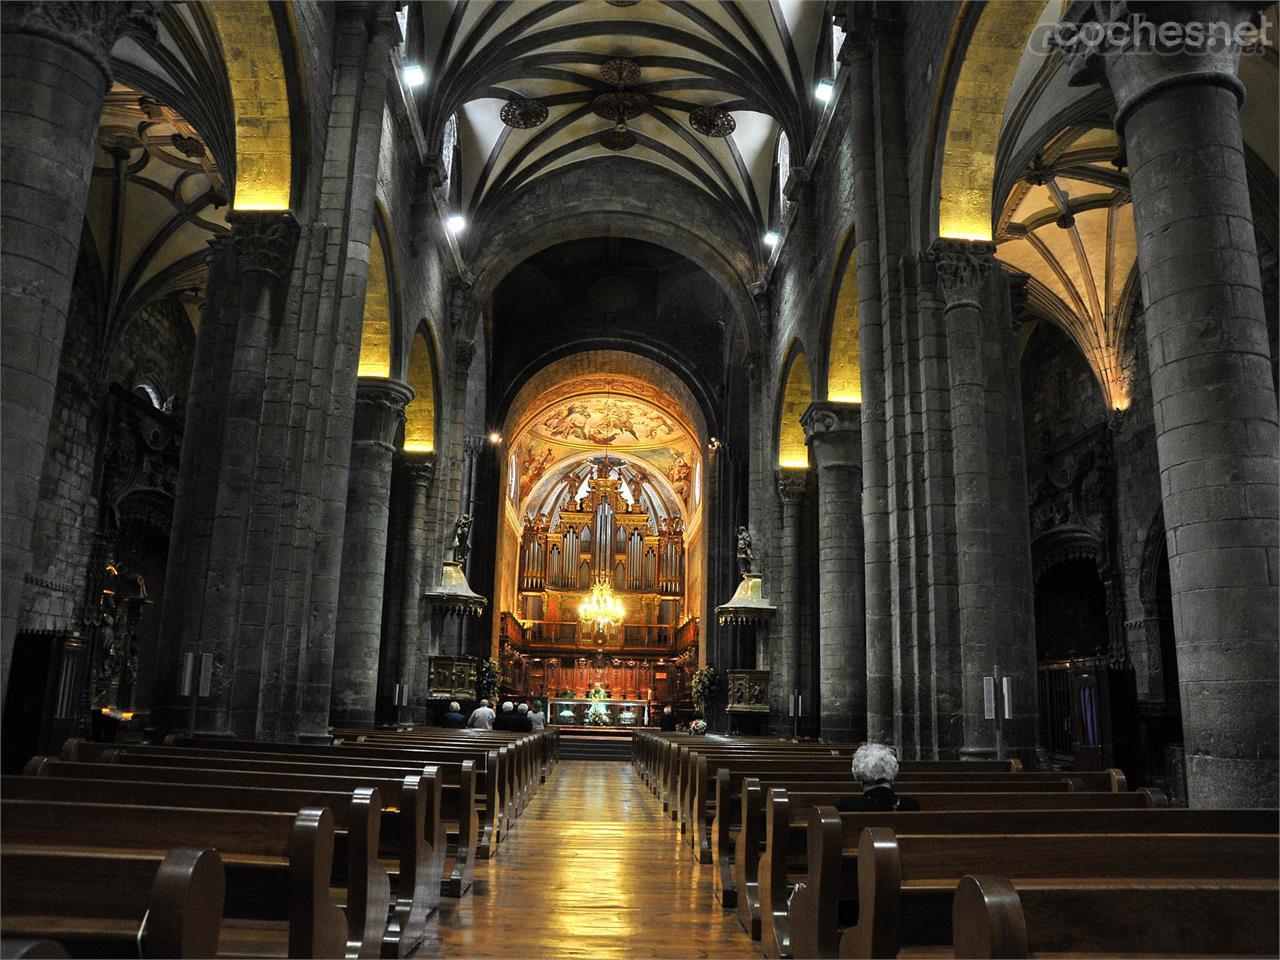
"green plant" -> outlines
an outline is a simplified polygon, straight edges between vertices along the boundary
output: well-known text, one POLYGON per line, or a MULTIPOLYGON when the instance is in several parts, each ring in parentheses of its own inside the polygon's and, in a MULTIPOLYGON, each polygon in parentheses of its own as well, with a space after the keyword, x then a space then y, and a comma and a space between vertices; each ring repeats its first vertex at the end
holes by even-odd
POLYGON ((702 708, 706 702, 713 697, 718 680, 718 675, 714 666, 708 665, 695 672, 692 681, 692 699, 702 708))
POLYGON ((495 699, 498 690, 500 677, 500 664, 495 660, 490 658, 480 661, 477 669, 476 680, 476 693, 478 699, 495 699))

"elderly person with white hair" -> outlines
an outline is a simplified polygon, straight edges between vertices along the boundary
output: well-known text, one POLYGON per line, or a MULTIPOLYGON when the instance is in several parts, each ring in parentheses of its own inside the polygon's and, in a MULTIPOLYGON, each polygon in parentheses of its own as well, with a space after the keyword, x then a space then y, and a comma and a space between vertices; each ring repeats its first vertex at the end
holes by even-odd
POLYGON ((855 753, 851 764, 853 779, 863 785, 862 795, 843 798, 837 805, 837 809, 843 812, 878 811, 914 811, 920 809, 918 801, 911 797, 897 795, 893 789, 892 784, 898 773, 899 764, 894 748, 881 744, 870 743, 862 745, 855 753))
POLYGON ((460 729, 466 727, 466 719, 461 712, 461 704, 457 701, 451 701, 447 712, 443 715, 441 723, 445 728, 454 729, 460 729))
POLYGON ((493 725, 494 731, 502 731, 513 732, 518 730, 516 719, 514 702, 508 700, 501 703, 501 711, 496 718, 493 725))

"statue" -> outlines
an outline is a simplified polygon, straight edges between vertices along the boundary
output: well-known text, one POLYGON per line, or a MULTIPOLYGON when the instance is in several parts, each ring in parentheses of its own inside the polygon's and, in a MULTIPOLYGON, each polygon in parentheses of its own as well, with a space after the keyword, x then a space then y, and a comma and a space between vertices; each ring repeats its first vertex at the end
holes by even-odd
POLYGON ((469 550, 469 535, 472 519, 470 515, 464 514, 459 517, 455 525, 453 552, 453 560, 457 563, 465 565, 469 550))
POLYGON ((737 558, 740 570, 740 574, 744 576, 752 572, 755 559, 751 535, 746 526, 739 526, 737 533, 737 558))

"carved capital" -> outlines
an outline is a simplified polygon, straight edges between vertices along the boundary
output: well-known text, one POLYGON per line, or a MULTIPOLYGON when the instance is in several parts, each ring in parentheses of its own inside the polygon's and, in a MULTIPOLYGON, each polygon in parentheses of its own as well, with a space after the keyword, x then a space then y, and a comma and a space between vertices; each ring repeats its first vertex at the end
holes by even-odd
POLYGON ((988 274, 995 264, 995 245, 989 242, 941 238, 934 241, 929 252, 929 260, 934 264, 938 280, 948 309, 963 305, 976 305, 980 303, 982 289, 988 274))
POLYGON ((380 445, 392 451, 398 429, 405 419, 405 408, 415 395, 413 389, 401 381, 378 377, 362 377, 358 379, 354 415, 353 443, 380 445))
POLYGON ((808 472, 804 470, 787 470, 779 469, 776 478, 779 496, 785 506, 793 506, 798 504, 808 484, 808 472))
POLYGON ((3 28, 6 33, 27 33, 67 45, 93 61, 102 72, 108 88, 114 80, 109 61, 110 50, 118 40, 127 37, 155 39, 159 16, 164 4, 155 0, 119 0, 115 2, 69 2, 65 0, 23 0, 0 4, 3 14, 3 28))
POLYGON ((237 267, 241 274, 255 272, 266 273, 279 282, 288 277, 293 265, 293 258, 299 234, 299 224, 289 211, 233 211, 227 215, 237 259, 237 267))
POLYGON ((434 453, 428 453, 412 451, 400 451, 401 462, 405 477, 411 485, 424 489, 429 487, 434 476, 435 460, 434 453))
POLYGON ((814 463, 819 470, 829 467, 861 466, 861 403, 838 403, 827 401, 814 401, 805 411, 801 418, 801 424, 813 454, 814 463))
POLYGON ((1236 74, 1241 45, 1264 2, 1130 2, 1126 0, 1073 0, 1049 38, 1050 45, 1060 50, 1074 86, 1101 83, 1110 89, 1117 103, 1116 130, 1123 135, 1124 122, 1137 104, 1150 95, 1176 84, 1204 83, 1228 87, 1242 103, 1245 89, 1236 74))

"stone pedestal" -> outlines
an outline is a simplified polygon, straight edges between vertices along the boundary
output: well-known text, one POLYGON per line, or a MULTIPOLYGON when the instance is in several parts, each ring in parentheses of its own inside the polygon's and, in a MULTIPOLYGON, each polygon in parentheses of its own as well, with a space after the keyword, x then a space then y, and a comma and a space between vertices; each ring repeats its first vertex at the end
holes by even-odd
MULTIPOLYGON (((1244 89, 1236 76, 1239 48, 1223 42, 1152 49, 1145 42, 1115 47, 1064 47, 1064 55, 1080 83, 1102 82, 1111 88, 1117 104, 1116 127, 1125 144, 1134 209, 1172 594, 1190 804, 1197 807, 1276 806, 1280 706, 1278 702, 1277 412, 1239 115, 1244 89)), ((1162 24, 1242 23, 1254 3, 1108 4, 1105 28, 1132 27, 1134 10, 1162 24)), ((1075 3, 1066 16, 1075 26, 1096 25, 1100 5, 1075 3)))
POLYGON ((377 695, 378 654, 381 636, 391 478, 395 437, 405 418, 405 405, 413 398, 413 389, 398 381, 380 378, 360 378, 357 390, 343 550, 342 586, 339 598, 331 693, 331 724, 373 726, 377 695))
POLYGON ((4 198, 0 226, 4 240, 0 263, 0 411, 3 422, 0 527, 3 531, 0 572, 0 705, 4 699, 24 580, 32 565, 31 540, 54 395, 104 94, 113 81, 107 58, 117 38, 155 34, 159 3, 23 2, 0 4, 0 124, 4 127, 0 185, 4 198))
POLYGON ((819 592, 819 712, 821 737, 834 740, 860 740, 866 737, 866 656, 862 490, 861 404, 813 402, 802 418, 815 469, 817 483, 819 592))

